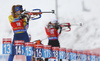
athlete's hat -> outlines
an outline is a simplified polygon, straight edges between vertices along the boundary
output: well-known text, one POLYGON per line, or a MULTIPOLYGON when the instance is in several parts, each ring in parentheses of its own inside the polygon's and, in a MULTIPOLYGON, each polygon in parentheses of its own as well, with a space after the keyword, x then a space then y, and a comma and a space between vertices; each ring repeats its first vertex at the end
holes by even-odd
POLYGON ((20 11, 18 10, 22 11, 23 10, 22 5, 15 7, 15 11, 20 11))
POLYGON ((15 13, 15 12, 21 10, 19 11, 23 11, 22 5, 13 5, 12 8, 12 13, 16 14, 15 13))
POLYGON ((58 22, 57 19, 55 19, 50 22, 52 23, 57 23, 58 22))

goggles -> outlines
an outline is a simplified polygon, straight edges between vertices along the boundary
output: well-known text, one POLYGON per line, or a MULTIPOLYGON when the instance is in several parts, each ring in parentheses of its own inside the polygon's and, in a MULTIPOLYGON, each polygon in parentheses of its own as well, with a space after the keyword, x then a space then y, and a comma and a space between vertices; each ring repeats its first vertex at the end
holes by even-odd
POLYGON ((23 11, 23 10, 22 6, 17 6, 19 7, 15 7, 15 11, 20 11, 18 10, 22 11, 23 11))

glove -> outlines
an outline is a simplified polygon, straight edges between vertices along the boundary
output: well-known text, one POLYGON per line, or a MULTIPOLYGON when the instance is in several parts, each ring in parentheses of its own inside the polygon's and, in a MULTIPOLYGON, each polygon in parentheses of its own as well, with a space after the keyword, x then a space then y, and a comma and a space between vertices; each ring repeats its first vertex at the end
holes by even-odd
POLYGON ((58 23, 55 23, 55 27, 54 25, 55 29, 59 29, 60 25, 59 27, 58 23))
POLYGON ((27 21, 28 23, 31 17, 29 14, 27 17, 27 21))
POLYGON ((18 17, 21 19, 25 18, 26 16, 23 14, 22 14, 18 17))
POLYGON ((63 30, 62 29, 62 25, 59 25, 59 29, 63 30))

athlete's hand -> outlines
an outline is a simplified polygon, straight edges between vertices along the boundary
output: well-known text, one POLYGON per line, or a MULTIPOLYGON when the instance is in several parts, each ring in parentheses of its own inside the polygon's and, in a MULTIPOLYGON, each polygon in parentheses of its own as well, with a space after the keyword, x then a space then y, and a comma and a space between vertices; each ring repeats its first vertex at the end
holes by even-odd
POLYGON ((23 14, 22 14, 18 17, 21 19, 25 18, 26 16, 23 14))
POLYGON ((29 14, 27 17, 27 21, 28 23, 31 17, 29 14))

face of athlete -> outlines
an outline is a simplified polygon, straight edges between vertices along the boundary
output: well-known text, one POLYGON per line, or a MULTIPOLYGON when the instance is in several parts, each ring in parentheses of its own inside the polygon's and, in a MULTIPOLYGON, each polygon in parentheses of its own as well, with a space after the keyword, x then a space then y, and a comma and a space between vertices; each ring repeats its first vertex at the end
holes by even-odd
POLYGON ((17 15, 21 14, 21 11, 20 10, 16 12, 17 15))
POLYGON ((55 26, 55 23, 51 23, 51 25, 55 26))

